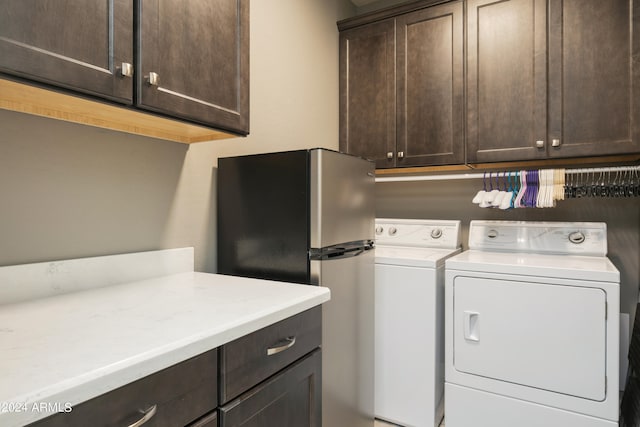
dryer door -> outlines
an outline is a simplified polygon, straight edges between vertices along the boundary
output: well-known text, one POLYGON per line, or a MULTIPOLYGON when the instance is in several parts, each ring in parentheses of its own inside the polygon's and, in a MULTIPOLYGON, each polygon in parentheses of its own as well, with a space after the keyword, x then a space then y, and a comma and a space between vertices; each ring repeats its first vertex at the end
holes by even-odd
POLYGON ((457 371, 601 402, 606 398, 606 294, 602 289, 483 278, 456 277, 454 283, 454 339, 453 344, 454 366, 457 371))

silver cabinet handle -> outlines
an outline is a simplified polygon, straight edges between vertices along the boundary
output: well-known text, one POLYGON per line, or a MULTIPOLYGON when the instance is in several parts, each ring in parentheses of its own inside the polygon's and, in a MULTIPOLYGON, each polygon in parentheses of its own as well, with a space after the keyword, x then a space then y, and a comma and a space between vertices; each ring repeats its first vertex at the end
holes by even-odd
POLYGON ((537 140, 536 143, 536 147, 539 148, 544 148, 545 142, 542 140, 537 140))
POLYGON ((288 337, 283 341, 287 343, 279 346, 277 346, 271 347, 267 349, 267 355, 269 356, 277 354, 286 350, 292 347, 293 347, 296 342, 296 337, 295 336, 291 337, 288 337))
POLYGON ((158 86, 159 84, 159 76, 158 74, 154 72, 150 72, 145 78, 148 84, 154 86, 158 86))
POLYGON ((399 151, 397 154, 397 157, 400 159, 404 158, 404 153, 403 151, 399 151))
POLYGON ((393 152, 387 152, 387 159, 393 159, 393 152))
POLYGON ((132 64, 124 62, 123 62, 119 68, 121 77, 132 77, 133 75, 133 68, 132 64))
POLYGON ((156 413, 157 409, 157 405, 154 404, 154 405, 149 408, 145 411, 143 411, 143 417, 141 418, 137 421, 129 425, 128 427, 139 427, 148 422, 156 413))
POLYGON ((552 147, 558 147, 562 144, 561 143, 560 139, 552 139, 552 147))

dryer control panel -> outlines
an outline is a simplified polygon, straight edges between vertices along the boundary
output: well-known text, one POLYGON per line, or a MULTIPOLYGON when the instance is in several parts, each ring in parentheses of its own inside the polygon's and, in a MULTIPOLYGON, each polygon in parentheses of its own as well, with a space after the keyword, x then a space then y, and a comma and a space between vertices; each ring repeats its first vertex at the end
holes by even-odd
POLYGON ((460 221, 444 220, 381 219, 376 219, 375 224, 375 236, 377 245, 397 246, 431 248, 455 249, 461 246, 461 240, 460 231, 461 225, 460 221))
POLYGON ((537 222, 515 221, 471 221, 469 233, 469 249, 499 251, 582 255, 591 256, 606 256, 607 250, 607 232, 606 223, 582 222, 537 222))

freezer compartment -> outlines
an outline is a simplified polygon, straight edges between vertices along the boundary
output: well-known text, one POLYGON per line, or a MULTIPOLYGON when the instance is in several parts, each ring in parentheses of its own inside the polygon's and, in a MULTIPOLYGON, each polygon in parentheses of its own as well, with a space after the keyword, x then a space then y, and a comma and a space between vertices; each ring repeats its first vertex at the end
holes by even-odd
POLYGON ((305 150, 225 158, 218 160, 218 217, 217 221, 218 237, 218 273, 302 283, 307 283, 309 275, 308 255, 309 243, 309 152, 305 150))
POLYGON ((345 242, 352 242, 374 238, 375 216, 375 166, 373 162, 360 158, 328 150, 316 149, 310 151, 310 248, 321 248, 335 245, 345 242))

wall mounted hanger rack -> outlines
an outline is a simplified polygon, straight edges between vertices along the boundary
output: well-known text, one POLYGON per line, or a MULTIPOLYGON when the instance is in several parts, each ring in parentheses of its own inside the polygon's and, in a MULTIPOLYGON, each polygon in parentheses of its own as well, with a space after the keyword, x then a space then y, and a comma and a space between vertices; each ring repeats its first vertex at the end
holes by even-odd
POLYGON ((546 208, 555 207, 557 201, 575 198, 627 198, 640 196, 640 166, 626 166, 620 167, 527 170, 503 172, 490 172, 481 174, 483 179, 483 188, 477 192, 472 202, 482 208, 498 208, 503 210, 515 208, 546 208))
POLYGON ((621 198, 640 197, 640 165, 629 166, 599 167, 592 168, 550 169, 508 171, 494 171, 479 173, 473 173, 438 175, 382 177, 377 177, 376 182, 426 181, 441 180, 482 179, 483 185, 471 202, 483 208, 498 208, 504 210, 515 208, 544 208, 555 207, 557 201, 574 198, 621 198))

